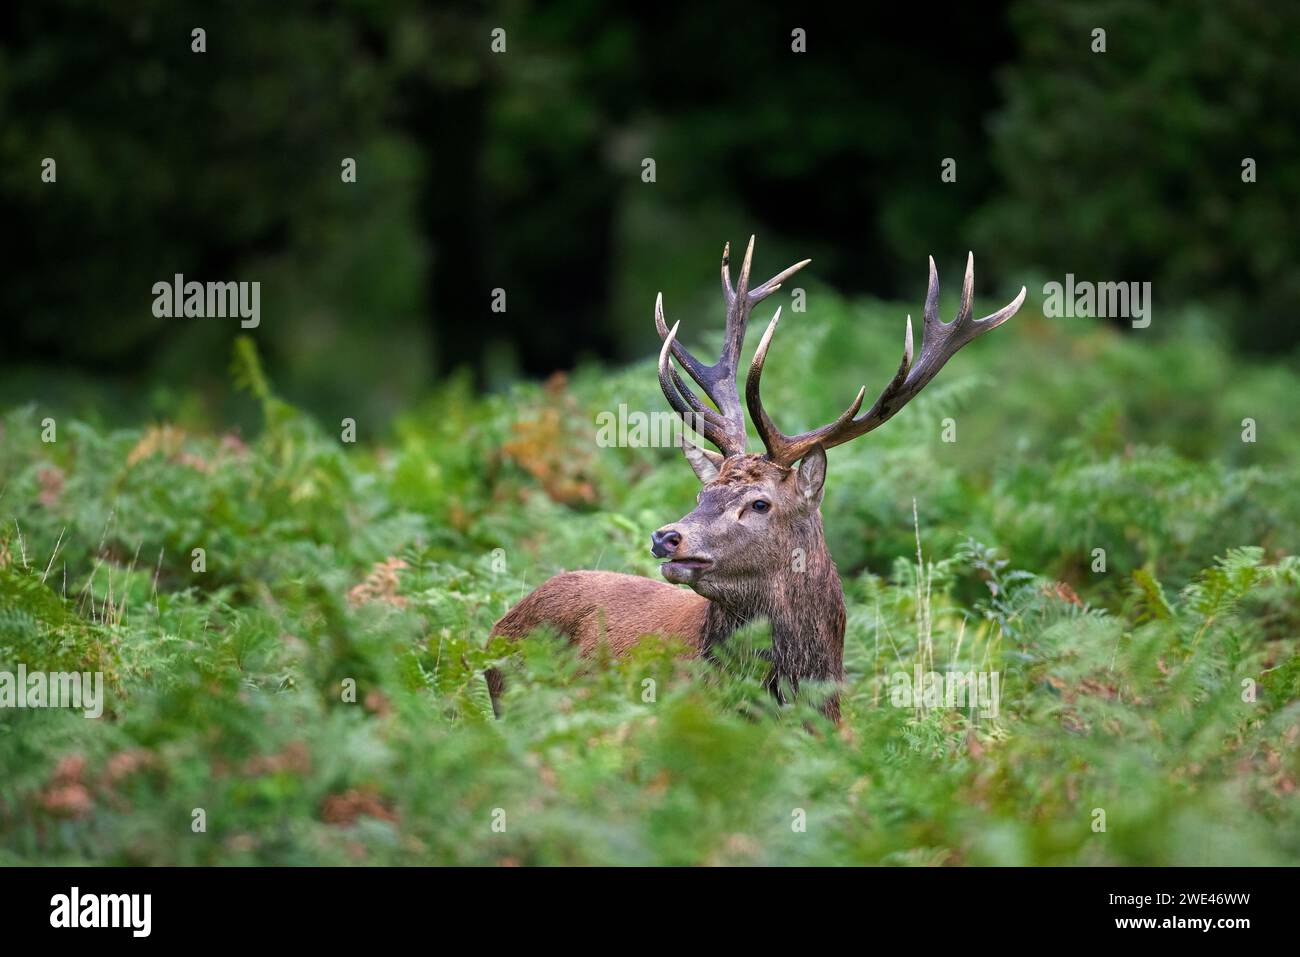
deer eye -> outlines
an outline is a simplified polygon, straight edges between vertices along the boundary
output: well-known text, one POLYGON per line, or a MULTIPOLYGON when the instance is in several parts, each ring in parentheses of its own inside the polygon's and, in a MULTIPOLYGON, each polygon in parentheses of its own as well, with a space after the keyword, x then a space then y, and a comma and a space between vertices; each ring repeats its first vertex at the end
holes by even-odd
POLYGON ((754 501, 751 506, 754 511, 761 513, 768 511, 770 507, 770 502, 760 499, 754 501))

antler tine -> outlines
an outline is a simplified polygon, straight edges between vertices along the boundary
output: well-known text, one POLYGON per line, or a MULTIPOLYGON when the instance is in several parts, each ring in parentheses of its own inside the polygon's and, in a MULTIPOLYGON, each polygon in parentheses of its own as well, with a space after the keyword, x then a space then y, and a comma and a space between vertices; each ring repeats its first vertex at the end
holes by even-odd
POLYGON ((797 461, 811 448, 844 427, 857 413, 865 397, 865 386, 861 388, 854 401, 835 421, 816 430, 791 438, 780 432, 762 406, 760 387, 762 372, 771 340, 779 322, 781 311, 778 307, 761 340, 752 362, 746 382, 746 403, 755 426, 767 450, 769 458, 787 465, 797 461))
POLYGON ((963 281, 963 285, 959 307, 955 322, 963 323, 970 317, 973 304, 973 291, 974 279, 973 252, 968 251, 968 258, 963 281))
POLYGON ((827 449, 847 442, 879 427, 918 394, 957 351, 971 340, 1003 323, 1018 311, 1026 295, 1024 286, 1013 302, 978 321, 970 321, 973 298, 973 254, 969 254, 958 313, 952 322, 944 323, 938 316, 939 290, 937 272, 932 256, 929 261, 929 281, 925 303, 921 353, 913 365, 913 338, 910 315, 907 319, 903 357, 898 370, 867 413, 855 419, 865 393, 865 386, 849 408, 830 424, 795 436, 788 436, 780 432, 762 407, 759 385, 768 347, 779 317, 779 310, 764 336, 751 368, 746 386, 747 405, 770 459, 784 465, 792 465, 818 444, 827 449))
POLYGON ((675 338, 676 324, 671 333, 664 318, 661 293, 656 299, 655 314, 656 329, 663 340, 659 375, 662 388, 671 406, 691 424, 691 412, 706 427, 698 430, 725 455, 744 454, 746 445, 746 432, 736 379, 736 371, 745 336, 748 318, 753 306, 778 290, 782 282, 811 261, 805 260, 790 267, 752 291, 749 287, 754 240, 751 235, 736 285, 731 284, 729 243, 724 246, 721 269, 722 286, 727 306, 724 340, 718 362, 705 366, 675 338), (703 403, 671 366, 668 355, 674 357, 717 407, 716 412, 703 403))
POLYGON ((730 441, 726 433, 726 424, 717 413, 703 404, 685 385, 669 363, 669 351, 676 335, 680 321, 670 329, 661 349, 658 365, 658 376, 662 390, 670 405, 683 419, 687 426, 698 432, 721 449, 730 441))
POLYGON ((785 280, 812 262, 811 259, 806 259, 792 265, 767 281, 749 293, 751 305, 756 304, 780 289, 785 280))
POLYGON ((723 345, 718 364, 722 365, 730 358, 733 376, 735 369, 735 358, 740 355, 747 326, 748 313, 752 307, 748 291, 755 237, 751 235, 740 270, 737 285, 732 287, 730 278, 729 257, 729 243, 724 245, 722 268, 724 295, 727 305, 726 322, 723 345))
POLYGON ((926 298, 923 311, 924 329, 928 331, 932 324, 942 324, 938 314, 938 306, 940 293, 936 267, 933 256, 928 256, 929 274, 926 298))

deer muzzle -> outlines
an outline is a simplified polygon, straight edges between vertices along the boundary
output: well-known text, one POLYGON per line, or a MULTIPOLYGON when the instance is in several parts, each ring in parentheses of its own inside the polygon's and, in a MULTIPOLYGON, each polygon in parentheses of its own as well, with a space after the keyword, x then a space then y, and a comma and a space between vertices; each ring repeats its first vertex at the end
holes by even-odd
POLYGON ((675 528, 669 527, 658 530, 652 534, 652 553, 655 557, 669 559, 661 565, 661 574, 670 582, 677 584, 691 584, 714 565, 713 561, 705 556, 685 554, 678 554, 684 550, 685 537, 675 528))

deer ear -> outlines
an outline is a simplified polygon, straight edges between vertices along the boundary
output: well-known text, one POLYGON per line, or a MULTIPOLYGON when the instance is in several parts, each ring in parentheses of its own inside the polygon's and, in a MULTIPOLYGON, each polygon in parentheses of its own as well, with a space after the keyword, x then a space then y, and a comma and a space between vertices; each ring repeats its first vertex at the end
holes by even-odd
POLYGON ((696 446, 687 439, 681 438, 681 446, 685 455, 693 470, 702 483, 706 484, 717 478, 721 467, 725 459, 723 455, 706 450, 696 446))
POLYGON ((815 445, 804 457, 799 464, 797 471, 797 486, 800 493, 815 507, 820 505, 825 481, 827 461, 825 452, 821 445, 815 445))

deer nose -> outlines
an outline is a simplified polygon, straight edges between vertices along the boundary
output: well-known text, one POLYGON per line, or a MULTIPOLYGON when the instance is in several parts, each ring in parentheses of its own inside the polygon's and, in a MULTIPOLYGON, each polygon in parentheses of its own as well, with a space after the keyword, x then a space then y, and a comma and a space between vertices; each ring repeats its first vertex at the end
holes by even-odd
POLYGON ((656 530, 652 535, 652 553, 655 557, 664 558, 670 557, 680 545, 682 538, 681 534, 672 528, 656 530))

